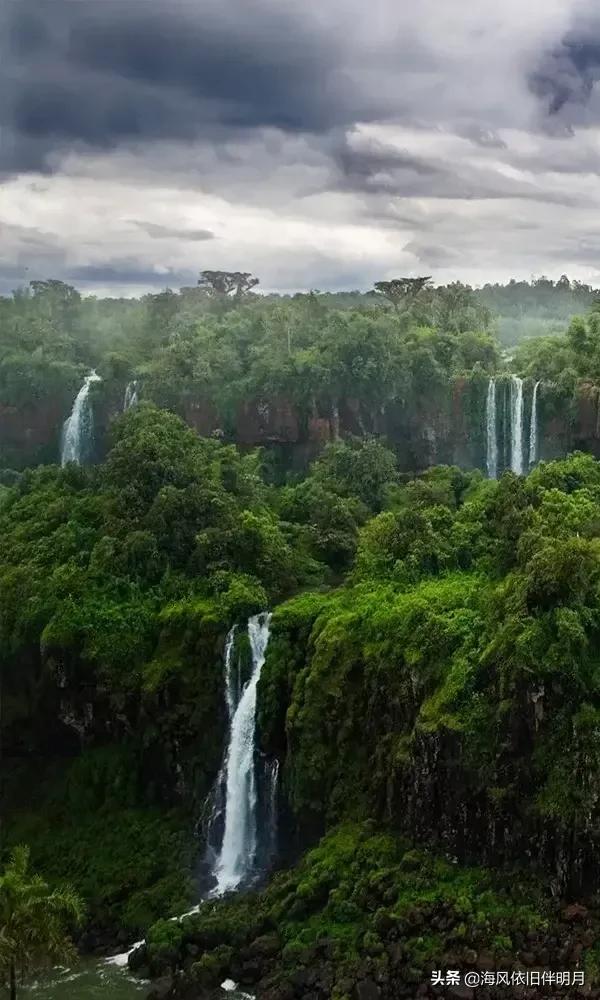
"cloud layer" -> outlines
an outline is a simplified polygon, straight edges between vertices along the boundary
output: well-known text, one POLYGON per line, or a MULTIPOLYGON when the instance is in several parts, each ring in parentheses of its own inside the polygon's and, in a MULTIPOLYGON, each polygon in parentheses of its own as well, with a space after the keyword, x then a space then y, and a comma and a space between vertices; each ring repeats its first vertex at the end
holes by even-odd
POLYGON ((460 0, 421 0, 418 15, 392 0, 293 3, 287 0, 0 0, 0 291, 36 277, 61 277, 95 293, 128 294, 189 282, 204 267, 252 270, 271 289, 368 287, 375 279, 425 271, 441 281, 458 277, 475 282, 561 271, 600 283, 598 200, 600 153, 600 20, 591 5, 572 0, 509 0, 466 5, 460 0))

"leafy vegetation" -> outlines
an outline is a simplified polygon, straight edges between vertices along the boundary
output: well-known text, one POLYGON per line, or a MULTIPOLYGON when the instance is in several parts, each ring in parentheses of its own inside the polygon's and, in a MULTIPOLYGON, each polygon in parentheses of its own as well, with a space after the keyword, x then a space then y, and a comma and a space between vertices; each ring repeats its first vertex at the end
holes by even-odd
POLYGON ((8 989, 11 1000, 16 1000, 18 983, 43 963, 69 960, 75 953, 67 930, 81 922, 84 904, 69 887, 50 889, 43 879, 29 871, 29 850, 23 846, 14 850, 0 878, 0 979, 8 989))
POLYGON ((504 828, 502 851, 518 858, 523 831, 544 830, 556 842, 566 835, 584 852, 594 852, 598 826, 597 803, 598 648, 600 616, 600 513, 599 464, 590 456, 576 455, 564 461, 540 465, 526 480, 507 473, 499 482, 483 481, 478 475, 440 468, 393 492, 393 508, 379 513, 360 528, 355 566, 346 585, 333 594, 305 594, 276 608, 273 636, 259 688, 261 735, 265 749, 286 755, 285 787, 298 823, 313 831, 340 820, 376 817, 411 832, 417 827, 430 839, 450 840, 467 855, 483 851, 491 830, 504 828), (438 812, 430 814, 422 803, 434 798, 438 812), (467 818, 464 833, 455 832, 462 811, 467 818))
MULTIPOLYGON (((327 989, 341 999, 358 967, 385 974, 392 931, 405 939, 400 964, 406 983, 445 950, 472 947, 503 955, 547 920, 547 905, 534 886, 531 905, 523 906, 501 877, 469 864, 485 856, 491 867, 522 862, 533 838, 542 843, 535 864, 552 873, 557 891, 582 891, 600 845, 600 673, 600 463, 584 453, 541 464, 524 478, 506 472, 498 482, 448 464, 409 477, 403 469, 426 466, 417 453, 426 438, 411 439, 413 420, 435 418, 483 456, 485 445, 482 411, 490 375, 502 385, 501 437, 508 371, 494 332, 494 316, 504 308, 518 327, 528 307, 542 320, 593 306, 595 291, 566 280, 473 290, 460 284, 435 289, 426 278, 379 282, 370 295, 257 297, 252 275, 204 271, 198 287, 125 302, 85 300, 61 282, 40 282, 0 303, 0 399, 8 420, 53 404, 58 427, 86 370, 96 366, 104 379, 92 387, 92 405, 107 413, 103 459, 90 467, 43 465, 0 478, 0 695, 3 756, 2 856, 24 841, 49 887, 60 886, 66 872, 89 908, 83 944, 94 948, 151 926, 147 956, 154 970, 182 964, 182 948, 194 945, 191 977, 206 987, 235 969, 239 949, 259 947, 269 953, 269 975, 306 967, 325 939, 336 972, 327 989), (264 894, 216 904, 184 924, 169 920, 194 900, 198 818, 221 761, 226 722, 222 685, 224 639, 231 626, 266 608, 274 609, 272 635, 257 695, 260 749, 279 758, 287 834, 303 847, 322 841, 293 871, 279 875, 264 894), (255 450, 242 431, 258 414, 267 450, 255 450), (135 377, 141 402, 120 416, 124 387, 135 377), (289 439, 319 444, 295 461, 280 426, 291 427, 289 439), (388 405, 396 422, 395 451, 379 431, 388 405), (454 855, 470 865, 456 867, 421 849, 425 845, 454 855), (448 923, 423 934, 429 918, 448 923)), ((539 407, 549 421, 555 406, 564 417, 581 393, 597 407, 600 378, 599 313, 571 320, 566 336, 524 340, 509 366, 525 377, 528 413, 534 380, 545 380, 539 407)))
MULTIPOLYGON (((411 846, 408 842, 374 830, 367 824, 345 824, 332 830, 293 870, 277 874, 265 891, 203 904, 198 914, 174 923, 160 921, 149 930, 145 949, 135 957, 135 964, 145 964, 154 974, 185 967, 182 990, 216 986, 226 977, 233 977, 269 998, 290 985, 321 990, 338 1000, 352 996, 361 980, 380 984, 381 996, 412 995, 431 979, 430 970, 447 963, 449 968, 511 968, 517 956, 546 947, 546 941, 568 929, 546 887, 518 871, 501 878, 485 868, 462 867, 411 846)), ((590 934, 584 960, 594 956, 590 934)), ((575 963, 567 947, 562 962, 575 963)))

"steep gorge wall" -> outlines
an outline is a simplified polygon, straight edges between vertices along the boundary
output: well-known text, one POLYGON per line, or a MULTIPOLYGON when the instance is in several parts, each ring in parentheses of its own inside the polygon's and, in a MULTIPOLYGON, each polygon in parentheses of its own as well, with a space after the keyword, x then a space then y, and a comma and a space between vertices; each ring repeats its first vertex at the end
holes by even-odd
MULTIPOLYGON (((552 890, 560 894, 589 895, 599 890, 600 802, 595 711, 585 705, 571 715, 565 707, 568 678, 558 675, 545 685, 535 678, 514 683, 509 697, 498 667, 482 669, 479 682, 464 671, 464 694, 444 705, 451 687, 444 689, 445 677, 452 670, 457 692, 456 666, 444 660, 444 639, 430 662, 415 663, 415 651, 404 647, 401 635, 406 609, 400 597, 398 607, 377 608, 372 622, 362 609, 353 614, 351 600, 342 614, 317 596, 281 607, 273 618, 273 637, 259 691, 259 728, 263 751, 277 755, 281 762, 282 818, 289 846, 299 849, 319 838, 330 825, 349 819, 376 818, 399 832, 462 862, 509 867, 526 862, 549 876, 552 890), (569 775, 569 788, 562 784, 562 775, 569 775)), ((438 618, 440 608, 423 612, 432 620, 426 632, 443 634, 438 618)))
MULTIPOLYGON (((485 469, 485 395, 487 380, 481 376, 457 378, 454 382, 410 399, 377 404, 354 397, 342 397, 336 405, 314 401, 309 411, 303 411, 285 396, 241 401, 235 414, 226 418, 212 400, 183 398, 177 408, 182 418, 202 436, 215 434, 244 448, 261 446, 273 452, 279 470, 303 470, 319 453, 326 443, 349 436, 382 435, 396 451, 401 472, 414 473, 437 464, 454 464, 467 469, 485 469)), ((574 397, 561 396, 552 385, 542 386, 539 401, 539 458, 546 460, 562 457, 575 448, 600 456, 600 390, 595 385, 581 384, 574 397)), ((69 401, 45 398, 18 408, 0 403, 0 469, 23 469, 37 464, 58 461, 62 426, 69 412, 69 401)), ((101 459, 107 450, 111 423, 123 410, 124 385, 114 383, 101 383, 92 397, 96 459, 101 459)), ((528 380, 525 389, 525 433, 528 437, 533 380, 528 380)))

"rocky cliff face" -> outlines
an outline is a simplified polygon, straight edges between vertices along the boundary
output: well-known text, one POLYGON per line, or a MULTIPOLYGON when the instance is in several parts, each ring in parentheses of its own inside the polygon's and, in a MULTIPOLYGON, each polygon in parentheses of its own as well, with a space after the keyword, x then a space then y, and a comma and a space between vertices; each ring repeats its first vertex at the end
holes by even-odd
POLYGON ((0 467, 20 469, 29 465, 55 461, 59 451, 61 430, 64 418, 61 400, 47 400, 38 403, 34 402, 20 408, 0 403, 0 467))
MULTIPOLYGON (((455 464, 466 469, 485 468, 485 378, 461 378, 427 396, 375 405, 353 397, 341 398, 337 404, 314 403, 307 413, 285 397, 247 399, 239 404, 236 414, 227 418, 210 399, 182 400, 180 410, 183 419, 202 436, 217 434, 245 448, 262 446, 279 455, 281 467, 300 469, 306 466, 328 442, 349 436, 383 435, 397 452, 400 469, 411 474, 436 464, 455 464)), ((596 386, 582 384, 574 398, 557 397, 553 386, 543 387, 539 402, 539 455, 544 461, 563 456, 575 448, 600 456, 600 395, 596 386)), ((70 409, 66 400, 44 400, 19 408, 0 404, 0 468, 20 468, 58 460, 61 429, 70 409)), ((123 410, 124 385, 103 383, 93 397, 95 447, 96 459, 101 459, 107 449, 110 424, 123 410)), ((532 386, 525 386, 525 432, 527 436, 532 386)))
MULTIPOLYGON (((458 713, 444 705, 439 682, 449 670, 444 644, 432 655, 431 670, 422 662, 414 663, 415 652, 403 651, 401 629, 409 606, 398 596, 398 611, 392 611, 388 592, 388 611, 378 611, 363 640, 360 622, 371 621, 365 607, 354 615, 347 605, 337 617, 327 599, 281 606, 273 618, 273 636, 259 689, 259 724, 263 750, 280 758, 285 799, 283 823, 299 846, 316 840, 330 823, 361 814, 373 817, 399 832, 464 863, 510 866, 524 861, 545 872, 555 893, 579 896, 598 890, 597 858, 600 842, 596 712, 585 705, 572 714, 565 709, 569 682, 560 673, 545 683, 533 677, 504 685, 501 662, 487 665, 476 684, 460 660, 466 692, 458 713), (570 787, 565 787, 563 775, 570 774, 570 787)), ((430 636, 444 634, 439 613, 424 603, 431 617, 430 636)))

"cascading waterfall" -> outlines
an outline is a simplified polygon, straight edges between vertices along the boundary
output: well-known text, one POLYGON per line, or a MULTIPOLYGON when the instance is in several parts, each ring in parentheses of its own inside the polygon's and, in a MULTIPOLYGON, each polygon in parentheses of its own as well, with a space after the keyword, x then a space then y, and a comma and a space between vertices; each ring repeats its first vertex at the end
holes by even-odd
MULTIPOLYGON (((207 801, 208 811, 208 818, 202 823, 202 830, 205 837, 207 848, 207 859, 212 870, 214 869, 218 853, 218 845, 222 842, 226 797, 227 755, 226 753, 210 795, 207 801)), ((237 626, 234 625, 227 635, 224 653, 224 682, 229 728, 230 734, 233 719, 239 699, 240 678, 239 663, 236 671, 233 662, 237 626)))
MULTIPOLYGON (((257 810, 257 787, 255 765, 255 731, 256 691, 268 644, 271 614, 263 613, 249 618, 248 631, 252 656, 252 672, 241 693, 240 665, 235 660, 235 642, 237 627, 233 627, 227 635, 224 653, 225 696, 230 724, 229 744, 211 796, 211 811, 207 825, 207 839, 217 886, 211 895, 219 895, 236 888, 253 873, 257 857, 258 837, 257 810), (212 846, 213 837, 223 825, 223 812, 225 819, 220 852, 212 846)), ((277 849, 277 803, 279 762, 275 759, 266 763, 266 860, 272 861, 277 849)), ((105 959, 106 964, 125 967, 132 952, 144 942, 138 941, 126 951, 105 959)), ((176 921, 199 910, 201 902, 188 912, 169 919, 176 921)))
POLYGON ((133 380, 127 384, 124 397, 123 411, 125 411, 138 404, 138 391, 139 385, 138 380, 133 380))
POLYGON ((540 380, 537 380, 534 386, 532 402, 529 448, 529 468, 533 467, 537 462, 538 458, 538 417, 537 413, 538 405, 538 391, 540 384, 540 380))
POLYGON ((511 389, 511 383, 504 381, 501 386, 502 390, 502 470, 510 467, 511 448, 510 431, 511 409, 510 403, 511 389))
POLYGON ((496 384, 494 378, 489 379, 486 403, 486 443, 487 471, 489 479, 496 479, 498 470, 497 422, 496 409, 496 384))
MULTIPOLYGON (((229 746, 226 753, 226 780, 225 819, 222 845, 214 867, 214 874, 217 882, 216 891, 219 895, 236 888, 251 874, 255 865, 257 849, 257 788, 255 768, 255 722, 257 685, 265 658, 269 635, 271 615, 264 612, 249 619, 248 630, 252 656, 252 672, 242 692, 231 719, 229 746)), ((228 681, 226 656, 226 697, 230 708, 231 680, 231 669, 228 681)), ((231 651, 228 659, 231 666, 231 651)))
POLYGON ((93 417, 88 397, 91 384, 102 380, 93 369, 85 378, 84 383, 76 397, 71 413, 65 422, 63 427, 61 449, 61 465, 64 466, 71 461, 81 465, 91 450, 93 427, 93 417))
POLYGON ((523 380, 515 375, 511 375, 511 422, 511 450, 510 463, 512 471, 518 475, 522 475, 524 471, 523 438, 523 380))

